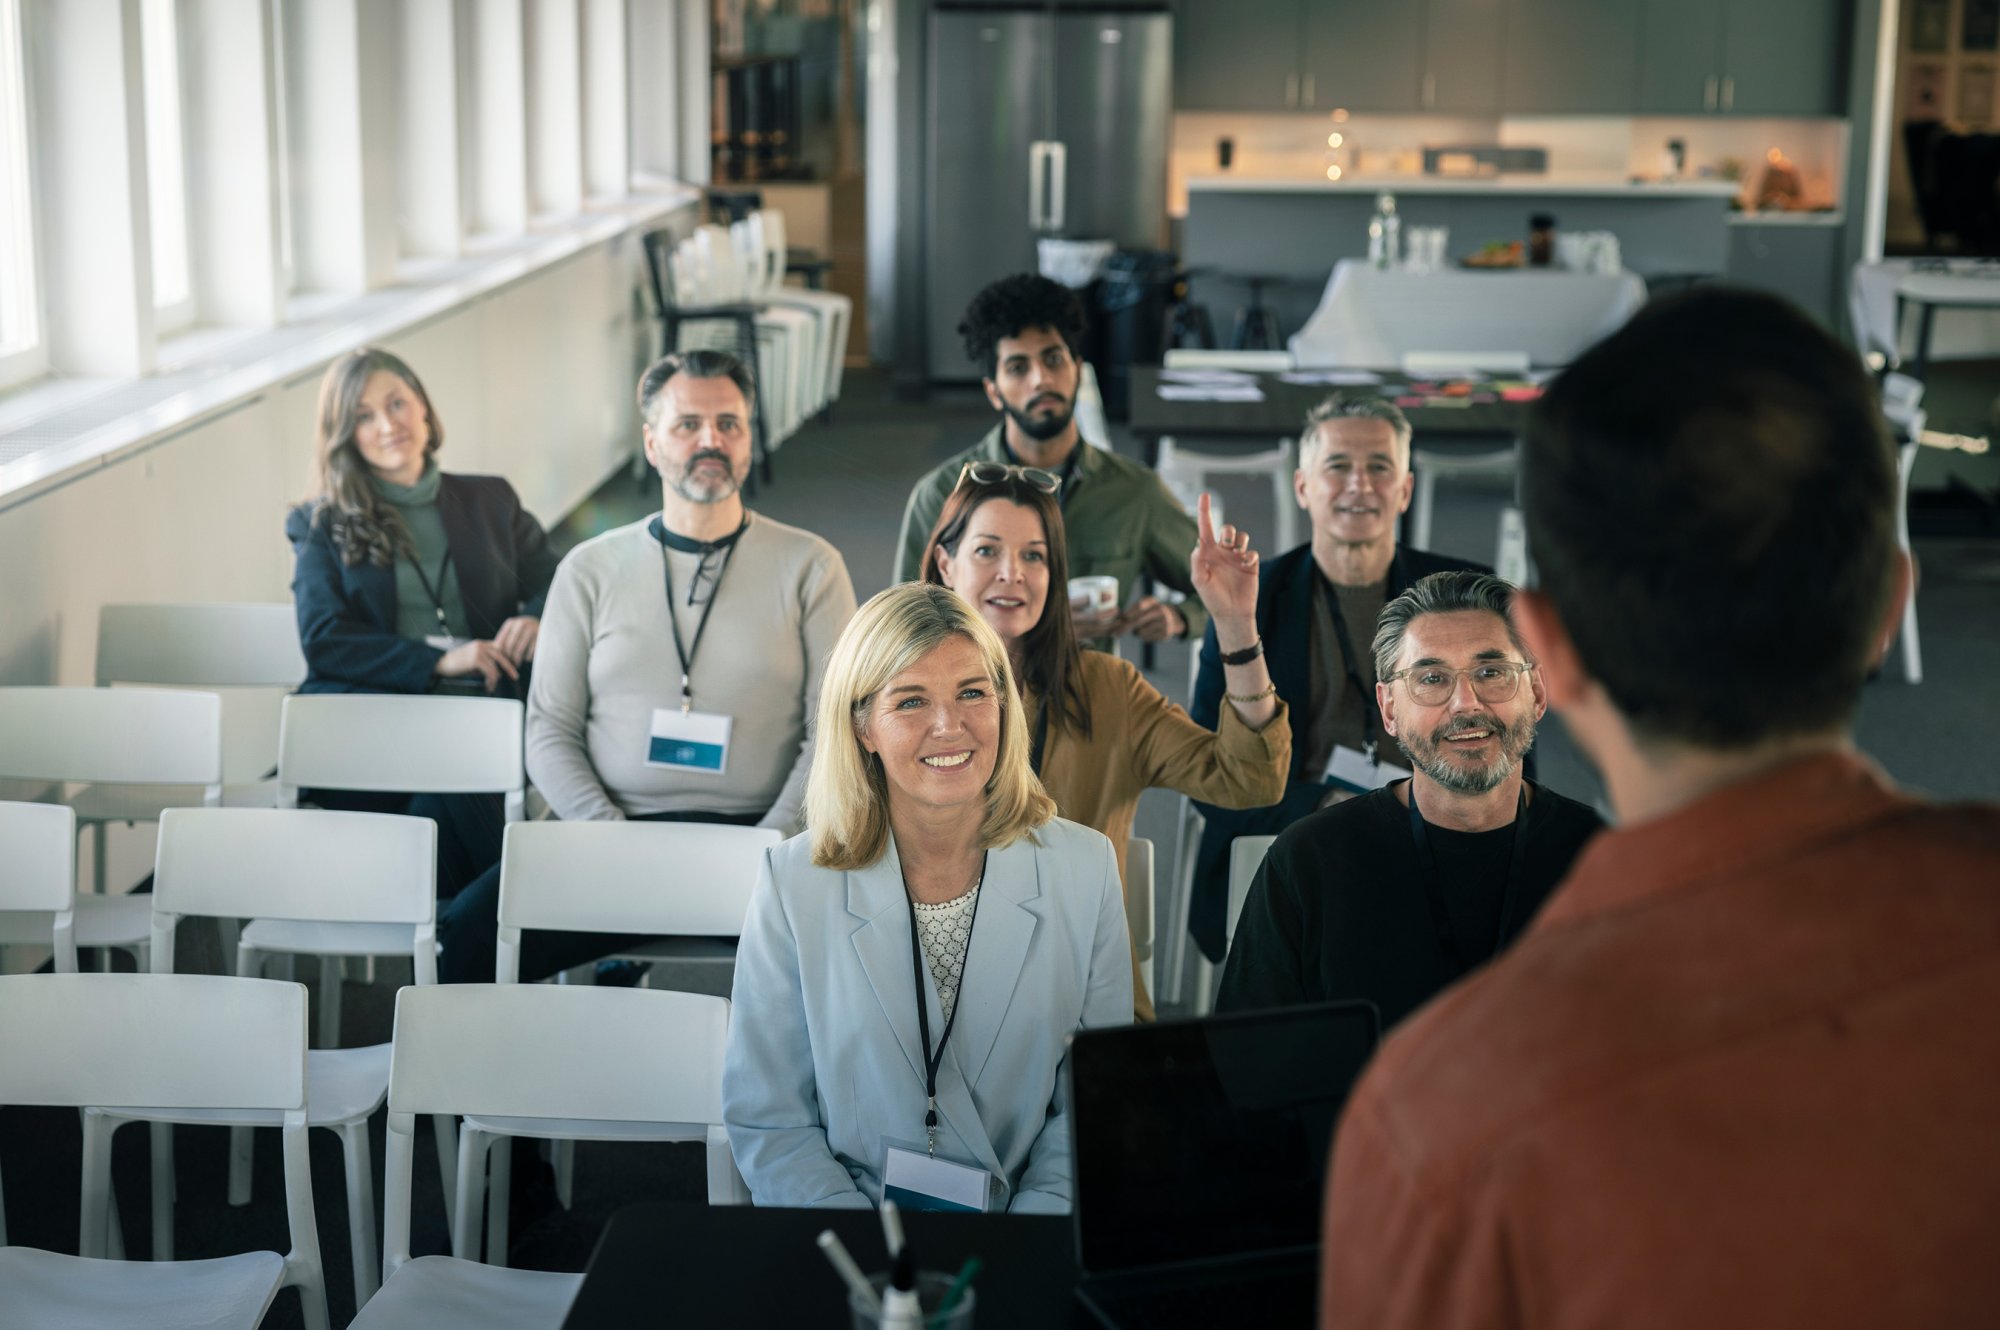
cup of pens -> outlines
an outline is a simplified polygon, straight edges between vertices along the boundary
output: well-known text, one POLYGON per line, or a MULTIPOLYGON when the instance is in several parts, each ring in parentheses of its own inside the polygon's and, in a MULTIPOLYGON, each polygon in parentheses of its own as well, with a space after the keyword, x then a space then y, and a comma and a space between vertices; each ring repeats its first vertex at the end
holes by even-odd
POLYGON ((865 1274, 833 1229, 823 1230, 816 1241, 846 1286, 853 1330, 971 1330, 975 1305, 973 1282, 981 1262, 969 1257, 955 1274, 918 1269, 913 1251, 905 1240, 897 1207, 893 1201, 884 1201, 881 1219, 891 1269, 871 1277, 865 1274))

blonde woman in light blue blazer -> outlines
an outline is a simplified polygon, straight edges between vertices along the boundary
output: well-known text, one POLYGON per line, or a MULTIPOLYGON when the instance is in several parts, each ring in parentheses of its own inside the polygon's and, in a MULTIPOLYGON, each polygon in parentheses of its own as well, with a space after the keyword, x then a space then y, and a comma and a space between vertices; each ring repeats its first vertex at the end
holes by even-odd
POLYGON ((1102 834, 1059 819, 1028 764, 1028 737, 1005 646, 969 605, 944 587, 903 584, 877 595, 857 613, 832 652, 823 680, 806 804, 809 831, 768 852, 739 947, 723 1090, 724 1116, 736 1162, 758 1205, 865 1207, 881 1203, 886 1180, 903 1206, 1058 1212, 1071 1207, 1071 1161, 1065 1094, 1067 1036, 1079 1028, 1129 1023, 1133 1009, 1129 944, 1115 855, 1102 834))

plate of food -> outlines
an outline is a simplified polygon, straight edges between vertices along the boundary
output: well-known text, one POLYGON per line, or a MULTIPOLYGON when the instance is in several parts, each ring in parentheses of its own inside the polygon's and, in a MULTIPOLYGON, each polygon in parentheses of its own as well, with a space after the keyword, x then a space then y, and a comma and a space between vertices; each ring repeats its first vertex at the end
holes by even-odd
POLYGON ((1460 259, 1461 267, 1477 269, 1502 269, 1523 267, 1525 260, 1525 246, 1522 241, 1488 241, 1477 251, 1460 259))

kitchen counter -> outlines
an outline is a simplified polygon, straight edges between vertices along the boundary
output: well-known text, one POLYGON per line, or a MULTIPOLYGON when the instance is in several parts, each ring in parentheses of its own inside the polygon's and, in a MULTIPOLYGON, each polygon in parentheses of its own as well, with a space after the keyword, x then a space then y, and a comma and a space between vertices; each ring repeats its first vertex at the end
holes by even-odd
POLYGON ((1189 177, 1184 184, 1190 193, 1202 193, 1415 194, 1449 194, 1473 196, 1534 195, 1553 197, 1672 198, 1733 197, 1742 191, 1741 182, 1701 179, 1666 182, 1635 182, 1615 176, 1566 176, 1523 173, 1502 176, 1464 177, 1425 175, 1354 176, 1331 182, 1323 176, 1257 177, 1220 174, 1189 177))

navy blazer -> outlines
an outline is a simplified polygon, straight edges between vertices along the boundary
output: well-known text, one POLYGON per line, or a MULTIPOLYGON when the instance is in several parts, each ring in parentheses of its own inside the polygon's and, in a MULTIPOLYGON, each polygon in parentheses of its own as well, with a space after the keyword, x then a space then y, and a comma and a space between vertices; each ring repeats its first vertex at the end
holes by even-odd
MULTIPOLYGON (((429 692, 441 650, 397 634, 398 601, 394 568, 363 562, 347 565, 338 554, 327 523, 317 519, 318 503, 295 506, 287 515, 285 530, 295 549, 294 600, 308 675, 300 692, 429 692)), ((448 474, 442 475, 437 502, 470 631, 475 638, 490 639, 507 619, 520 615, 539 617, 557 563, 541 525, 524 510, 512 486, 500 477, 448 474)))
MULTIPOLYGON (((1309 541, 1262 565, 1255 618, 1269 673, 1278 695, 1287 702, 1292 735, 1292 768, 1284 797, 1278 804, 1262 809, 1228 810, 1201 803, 1205 826, 1197 857, 1190 908, 1190 931, 1210 960, 1223 960, 1229 842, 1239 836, 1275 834, 1316 808, 1325 791, 1320 770, 1308 770, 1313 603, 1318 571, 1309 541)), ((1216 728, 1226 682, 1212 623, 1201 644, 1199 672, 1188 710, 1194 721, 1210 729, 1216 728)), ((1399 546, 1389 567, 1385 604, 1430 573, 1455 570, 1492 571, 1481 564, 1399 546)), ((1369 651, 1375 628, 1371 625, 1349 625, 1357 651, 1369 651)))

